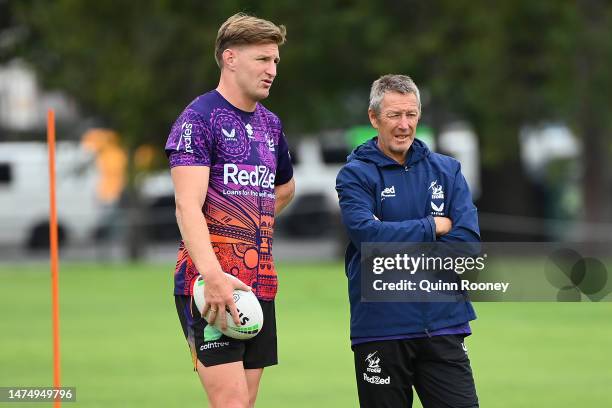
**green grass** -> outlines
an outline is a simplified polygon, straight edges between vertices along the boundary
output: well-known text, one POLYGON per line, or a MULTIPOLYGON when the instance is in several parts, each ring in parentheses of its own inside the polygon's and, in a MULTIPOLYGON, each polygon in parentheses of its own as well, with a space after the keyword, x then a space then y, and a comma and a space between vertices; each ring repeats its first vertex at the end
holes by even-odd
MULTIPOLYGON (((61 266, 62 360, 62 381, 65 386, 77 386, 78 403, 65 406, 100 407, 149 407, 206 406, 206 399, 196 376, 190 369, 190 357, 174 310, 171 265, 71 265, 61 266)), ((474 335, 467 340, 477 385, 482 407, 599 407, 612 405, 609 387, 612 382, 612 303, 480 303, 475 305, 480 318, 473 325, 474 335)), ((358 407, 348 335, 348 307, 345 278, 341 264, 282 264, 277 267, 281 278, 277 305, 280 365, 266 370, 258 401, 258 407, 358 407)), ((43 386, 52 383, 49 267, 44 266, 0 267, 0 386, 43 386)), ((34 407, 48 406, 44 404, 29 404, 34 407)))

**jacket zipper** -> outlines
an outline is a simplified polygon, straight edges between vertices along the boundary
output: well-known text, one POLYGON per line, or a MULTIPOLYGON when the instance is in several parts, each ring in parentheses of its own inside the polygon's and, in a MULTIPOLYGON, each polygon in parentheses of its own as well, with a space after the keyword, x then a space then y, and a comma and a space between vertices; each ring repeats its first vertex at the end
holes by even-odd
MULTIPOLYGON (((431 338, 431 335, 429 331, 429 325, 428 321, 426 317, 427 309, 429 309, 425 306, 428 304, 419 302, 418 305, 421 310, 422 316, 422 321, 424 328, 424 333, 426 334, 428 338, 431 338)), ((412 167, 411 165, 406 165, 405 164, 404 169, 405 172, 409 172, 412 167)), ((405 180, 405 184, 407 185, 409 184, 407 180, 405 180)))

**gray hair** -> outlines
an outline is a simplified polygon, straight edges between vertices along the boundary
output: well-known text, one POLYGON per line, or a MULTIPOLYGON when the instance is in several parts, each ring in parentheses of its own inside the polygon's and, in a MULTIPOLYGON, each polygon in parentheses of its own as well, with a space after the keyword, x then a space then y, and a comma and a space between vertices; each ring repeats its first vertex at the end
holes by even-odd
POLYGON ((372 109, 377 115, 380 114, 380 108, 381 102, 386 92, 394 92, 402 94, 414 94, 417 100, 420 114, 421 110, 421 106, 420 93, 418 88, 414 82, 408 75, 387 74, 374 81, 371 88, 369 103, 369 109, 372 109))

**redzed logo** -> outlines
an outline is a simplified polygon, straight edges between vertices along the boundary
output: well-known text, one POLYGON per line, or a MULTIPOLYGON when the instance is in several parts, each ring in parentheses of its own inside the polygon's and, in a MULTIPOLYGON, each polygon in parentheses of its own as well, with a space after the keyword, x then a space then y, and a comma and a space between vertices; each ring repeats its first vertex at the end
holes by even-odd
POLYGON ((241 169, 235 164, 231 163, 226 163, 224 166, 224 184, 228 184, 230 181, 234 184, 245 186, 249 185, 255 187, 274 188, 275 174, 271 172, 265 165, 254 166, 252 171, 241 169))
POLYGON ((378 376, 374 376, 370 377, 365 373, 363 373, 363 379, 367 382, 374 384, 377 384, 386 385, 390 384, 391 380, 390 375, 386 378, 382 378, 378 376))

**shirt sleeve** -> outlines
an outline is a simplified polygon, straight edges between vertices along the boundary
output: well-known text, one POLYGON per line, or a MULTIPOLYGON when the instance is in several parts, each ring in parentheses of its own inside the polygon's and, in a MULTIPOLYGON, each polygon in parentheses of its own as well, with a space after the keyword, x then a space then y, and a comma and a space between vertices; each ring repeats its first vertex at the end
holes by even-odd
POLYGON ((336 184, 343 223, 353 244, 359 249, 364 242, 435 242, 435 229, 432 229, 433 218, 430 216, 418 219, 399 221, 381 221, 375 216, 377 195, 374 187, 365 174, 349 164, 343 167, 337 177, 336 184))
POLYGON ((211 162, 211 133, 209 127, 201 114, 188 107, 182 113, 175 122, 172 127, 166 143, 165 150, 171 168, 178 166, 210 166, 211 162))
POLYGON ((280 185, 284 184, 288 182, 292 179, 293 175, 293 169, 290 155, 288 145, 283 131, 282 130, 279 139, 278 148, 277 165, 275 179, 275 185, 280 185))
POLYGON ((461 171, 461 166, 457 162, 457 168, 455 172, 455 177, 449 208, 449 216, 452 221, 452 228, 450 232, 440 237, 439 240, 443 242, 476 242, 480 241, 480 234, 477 209, 473 203, 471 193, 468 185, 461 171))

